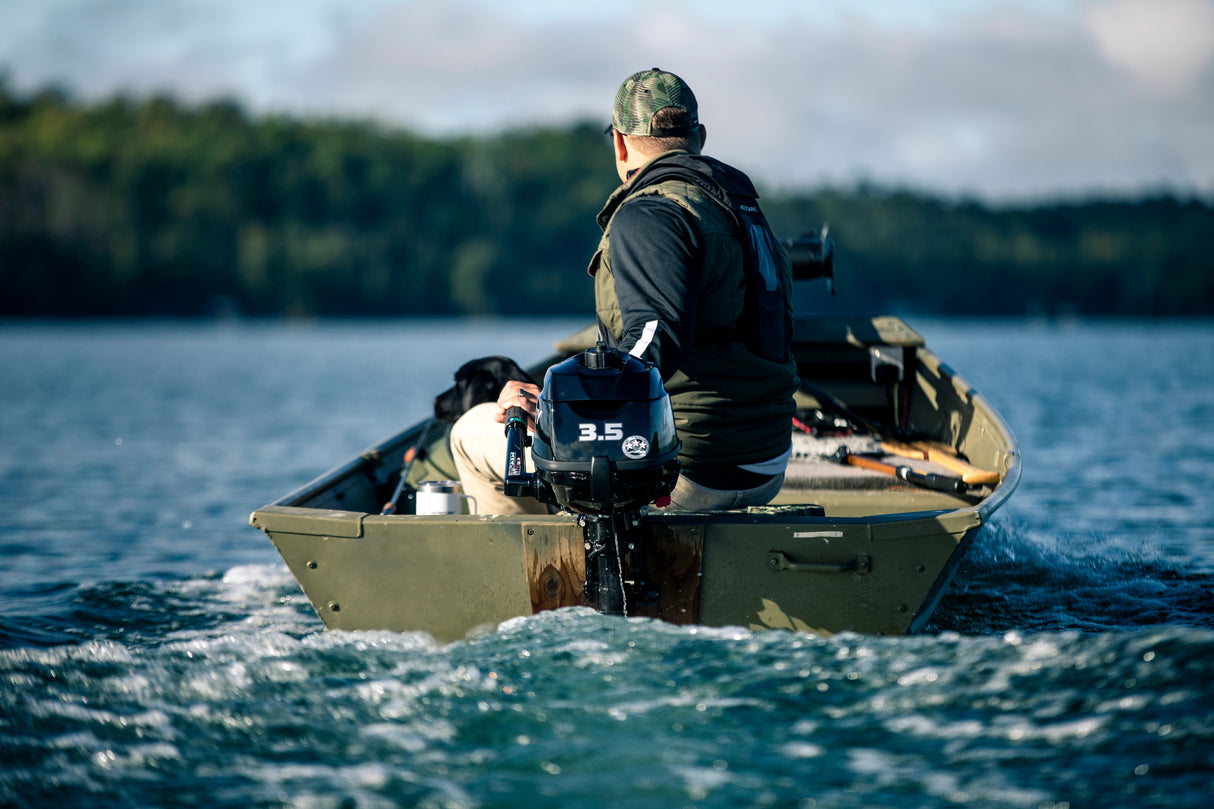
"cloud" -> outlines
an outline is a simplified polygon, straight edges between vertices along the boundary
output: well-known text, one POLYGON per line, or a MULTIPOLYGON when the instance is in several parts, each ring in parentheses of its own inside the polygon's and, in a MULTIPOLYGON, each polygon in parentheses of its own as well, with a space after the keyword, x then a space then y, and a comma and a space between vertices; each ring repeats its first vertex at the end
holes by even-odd
MULTIPOLYGON (((1191 183, 1209 193, 1214 164, 1210 151, 1182 133, 1214 127, 1214 107, 1209 70, 1195 70, 1165 96, 1130 79, 1095 46, 1088 31, 1076 23, 1062 24, 1012 8, 958 15, 951 27, 935 30, 908 30, 860 19, 831 31, 785 30, 765 44, 781 58, 752 54, 751 61, 783 75, 786 88, 779 130, 802 132, 802 155, 815 162, 822 176, 834 180, 867 173, 875 179, 1006 197, 1139 187, 1164 182, 1191 183)), ((779 135, 770 130, 758 134, 767 154, 780 154, 779 135)), ((791 176, 803 178, 809 167, 794 160, 787 165, 791 176)), ((731 118, 725 124, 738 130, 729 140, 742 138, 743 121, 731 118)), ((763 166, 769 177, 779 169, 776 159, 763 166)), ((745 91, 736 81, 727 92, 736 97, 745 91)))
POLYGON ((1208 69, 1214 54, 1214 6, 1204 0, 1112 0, 1108 2, 1090 4, 1082 17, 1101 53, 1111 62, 1125 69, 1139 81, 1150 88, 1167 91, 1181 90, 1208 69))
POLYGON ((572 23, 549 22, 523 25, 519 20, 490 6, 457 1, 444 3, 409 4, 391 9, 335 42, 329 53, 296 76, 295 89, 306 87, 316 96, 310 103, 320 108, 337 108, 360 115, 378 117, 437 133, 488 129, 537 121, 560 122, 601 112, 601 93, 606 87, 614 88, 609 58, 597 48, 585 48, 584 29, 572 23))
POLYGON ((1141 19, 1124 10, 1138 2, 1159 5, 1162 18, 1153 23, 1160 32, 1184 28, 1175 17, 1211 12, 1211 0, 1102 0, 1082 5, 1082 14, 1014 3, 953 7, 947 20, 935 17, 907 21, 844 11, 831 16, 789 14, 749 19, 716 14, 691 14, 683 4, 652 5, 644 16, 602 17, 592 25, 567 13, 522 21, 505 10, 467 1, 395 7, 342 40, 305 80, 327 104, 439 133, 589 117, 605 121, 617 82, 636 69, 657 65, 680 72, 696 90, 714 154, 738 163, 773 184, 846 183, 861 179, 1001 198, 1172 185, 1211 192, 1214 159, 1196 134, 1214 125, 1209 60, 1202 61, 1200 36, 1183 48, 1189 57, 1152 61, 1151 72, 1126 76, 1126 61, 1108 50, 1114 32, 1142 29, 1141 19), (1167 77, 1168 93, 1158 93, 1157 76, 1167 77))
POLYGON ((658 65, 681 73, 697 91, 712 153, 745 167, 770 185, 868 180, 999 199, 1104 190, 1131 190, 1164 184, 1214 194, 1214 153, 1206 141, 1214 126, 1214 0, 1001 0, 982 4, 953 0, 909 4, 887 0, 776 1, 741 7, 733 3, 623 0, 608 7, 545 0, 520 4, 465 0, 438 3, 397 0, 297 0, 289 5, 265 0, 42 0, 19 18, 0 5, 0 33, 0 50, 19 86, 61 77, 85 95, 170 90, 190 100, 232 94, 256 110, 369 117, 439 135, 587 118, 606 122, 617 82, 637 69, 658 65))

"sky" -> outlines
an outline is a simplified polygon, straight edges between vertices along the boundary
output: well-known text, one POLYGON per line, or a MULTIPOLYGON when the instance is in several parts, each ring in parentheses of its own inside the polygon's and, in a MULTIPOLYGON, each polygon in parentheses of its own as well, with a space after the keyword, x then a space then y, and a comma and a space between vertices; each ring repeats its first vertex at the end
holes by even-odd
POLYGON ((1167 192, 1214 199, 1214 0, 619 0, 596 4, 563 0, 0 0, 0 73, 11 90, 32 91, 54 83, 83 99, 168 92, 188 102, 234 98, 250 112, 369 119, 438 136, 587 120, 608 122, 615 89, 629 73, 655 66, 680 74, 696 92, 708 137, 705 151, 742 168, 768 188, 790 189, 863 182, 997 202, 1167 192))

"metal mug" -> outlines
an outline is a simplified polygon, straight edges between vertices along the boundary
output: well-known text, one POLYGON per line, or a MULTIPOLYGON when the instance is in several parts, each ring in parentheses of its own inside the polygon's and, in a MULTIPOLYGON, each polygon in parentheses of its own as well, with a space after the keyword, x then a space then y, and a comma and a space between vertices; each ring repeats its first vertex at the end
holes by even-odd
POLYGON ((462 494, 461 484, 457 481, 424 481, 418 484, 415 502, 415 513, 419 515, 453 515, 462 513, 462 500, 469 500, 469 514, 476 514, 476 501, 474 497, 462 494))

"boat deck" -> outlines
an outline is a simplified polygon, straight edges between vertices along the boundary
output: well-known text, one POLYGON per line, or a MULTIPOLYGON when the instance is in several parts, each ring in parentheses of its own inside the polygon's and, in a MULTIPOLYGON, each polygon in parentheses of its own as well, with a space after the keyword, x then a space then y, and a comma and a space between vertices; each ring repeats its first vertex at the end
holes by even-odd
POLYGON ((836 454, 842 446, 850 453, 871 458, 892 466, 908 466, 919 472, 949 476, 955 474, 939 464, 926 460, 909 460, 884 453, 878 440, 870 436, 858 435, 817 437, 799 432, 793 432, 793 454, 786 473, 784 487, 773 503, 779 505, 814 504, 823 506, 827 514, 840 517, 870 514, 955 508, 972 504, 976 497, 935 491, 912 485, 892 475, 844 464, 836 460, 836 454))

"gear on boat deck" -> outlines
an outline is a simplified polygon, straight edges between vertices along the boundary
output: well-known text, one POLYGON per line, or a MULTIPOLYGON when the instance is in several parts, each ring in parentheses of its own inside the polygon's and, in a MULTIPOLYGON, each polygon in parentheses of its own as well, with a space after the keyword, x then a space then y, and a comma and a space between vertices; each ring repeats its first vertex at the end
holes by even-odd
POLYGON ((982 486, 968 487, 966 491, 958 492, 935 491, 918 486, 895 475, 891 470, 906 466, 916 472, 944 479, 956 479, 954 471, 934 461, 923 459, 910 460, 884 451, 880 440, 872 436, 859 434, 831 436, 816 436, 795 430, 792 435, 792 454, 786 471, 784 486, 771 505, 788 505, 810 503, 822 505, 828 515, 839 517, 874 513, 875 500, 880 499, 883 505, 879 510, 889 513, 959 507, 971 503, 990 491, 982 486), (839 451, 890 467, 890 472, 876 471, 842 462, 839 451))

